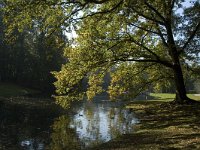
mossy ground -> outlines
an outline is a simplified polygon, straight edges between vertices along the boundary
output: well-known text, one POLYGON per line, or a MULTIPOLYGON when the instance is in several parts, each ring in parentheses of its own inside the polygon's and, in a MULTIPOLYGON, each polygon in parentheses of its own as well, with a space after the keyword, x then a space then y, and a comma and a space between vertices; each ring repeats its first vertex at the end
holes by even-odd
MULTIPOLYGON (((142 149, 146 150, 173 149, 189 149, 193 150, 196 149, 200 149, 200 104, 194 105, 175 105, 167 102, 173 101, 174 94, 152 94, 152 100, 144 101, 136 101, 129 104, 126 108, 132 109, 135 114, 141 122, 135 125, 135 132, 131 134, 127 134, 123 135, 118 138, 113 140, 92 149, 107 150, 137 150, 142 149)), ((200 98, 193 95, 189 95, 189 97, 197 100, 198 98, 200 101, 200 98)))

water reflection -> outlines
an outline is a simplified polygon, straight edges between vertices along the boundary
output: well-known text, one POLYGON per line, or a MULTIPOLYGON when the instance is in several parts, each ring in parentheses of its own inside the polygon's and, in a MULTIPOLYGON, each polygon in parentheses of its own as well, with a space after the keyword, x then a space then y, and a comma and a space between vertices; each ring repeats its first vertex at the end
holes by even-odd
POLYGON ((53 125, 54 119, 54 118, 59 116, 59 114, 51 112, 50 110, 32 109, 26 109, 22 107, 14 106, 1 106, 0 111, 0 150, 44 150, 46 146, 50 141, 50 127, 52 123, 53 125))
POLYGON ((121 134, 133 132, 133 126, 137 121, 134 116, 132 112, 126 109, 120 109, 121 103, 114 103, 107 101, 96 101, 92 102, 85 102, 81 104, 74 105, 72 109, 69 113, 65 113, 61 115, 55 113, 51 113, 51 110, 37 110, 33 109, 13 108, 9 108, 5 107, 0 109, 0 149, 3 150, 15 149, 16 150, 78 150, 94 146, 107 141, 116 137, 121 134))
POLYGON ((21 146, 23 149, 32 150, 43 150, 45 148, 44 143, 41 142, 34 139, 27 139, 29 140, 24 140, 21 142, 21 146))
POLYGON ((109 102, 86 102, 78 107, 74 107, 72 111, 77 113, 70 117, 66 115, 59 117, 54 123, 52 127, 53 129, 51 136, 52 141, 50 145, 50 149, 82 149, 86 147, 91 147, 117 137, 117 136, 121 134, 133 132, 133 126, 137 121, 134 116, 132 112, 126 109, 119 109, 120 104, 113 103, 109 102))
POLYGON ((69 117, 65 116, 60 116, 62 117, 57 118, 54 123, 52 127, 53 131, 51 135, 51 138, 52 140, 50 144, 49 149, 54 150, 76 150, 80 149, 79 139, 74 129, 70 128, 69 125, 70 122, 69 117))

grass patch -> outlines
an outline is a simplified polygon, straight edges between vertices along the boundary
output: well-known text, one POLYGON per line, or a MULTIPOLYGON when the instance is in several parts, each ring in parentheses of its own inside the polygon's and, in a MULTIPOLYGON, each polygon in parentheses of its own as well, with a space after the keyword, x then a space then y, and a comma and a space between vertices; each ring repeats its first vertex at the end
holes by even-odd
POLYGON ((33 97, 34 95, 41 94, 39 91, 34 90, 20 86, 15 84, 9 83, 0 83, 0 107, 2 106, 8 108, 19 108, 19 107, 23 109, 38 109, 42 110, 42 109, 46 110, 47 108, 50 112, 50 110, 62 111, 63 110, 60 106, 56 105, 54 99, 53 99, 49 97, 45 98, 41 97, 33 97), (31 95, 31 97, 28 96, 31 95))
MULTIPOLYGON (((196 149, 200 149, 200 104, 190 105, 173 105, 167 102, 173 100, 174 94, 154 94, 153 92, 152 97, 159 98, 145 101, 135 101, 126 107, 132 110, 141 122, 135 125, 135 132, 131 134, 127 134, 123 135, 116 139, 110 141, 92 149, 99 150, 129 150, 138 149, 136 150, 142 149, 146 150, 175 149, 186 149, 191 150, 196 149)), ((200 99, 200 97, 190 94, 189 97, 198 100, 200 99)))
POLYGON ((187 94, 189 98, 200 101, 200 95, 196 96, 198 95, 192 94, 187 94))
POLYGON ((162 101, 170 101, 174 99, 175 98, 175 94, 167 93, 150 93, 150 98, 151 100, 162 101))
MULTIPOLYGON (((168 102, 174 100, 175 96, 175 94, 171 93, 150 93, 150 100, 157 101, 163 101, 168 102)), ((200 96, 198 96, 194 94, 187 94, 188 97, 195 100, 200 100, 200 96)))
POLYGON ((0 97, 11 97, 22 96, 31 94, 35 94, 39 93, 38 91, 27 88, 25 88, 21 86, 16 85, 11 83, 0 83, 0 97))

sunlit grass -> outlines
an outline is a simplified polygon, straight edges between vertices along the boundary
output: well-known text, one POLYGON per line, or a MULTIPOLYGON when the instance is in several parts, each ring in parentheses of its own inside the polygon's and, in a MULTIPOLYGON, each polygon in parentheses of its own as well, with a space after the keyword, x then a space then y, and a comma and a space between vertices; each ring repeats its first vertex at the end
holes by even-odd
POLYGON ((197 94, 188 94, 188 97, 195 100, 199 100, 200 102, 200 96, 199 93, 197 97, 197 94))
MULTIPOLYGON (((101 145, 93 149, 116 150, 125 150, 142 149, 146 150, 175 149, 200 149, 200 104, 190 105, 177 105, 168 102, 173 100, 176 94, 151 93, 151 100, 142 100, 134 101, 125 107, 131 109, 135 115, 141 122, 135 125, 134 124, 135 131, 131 134, 127 134, 123 135, 118 138, 101 145)), ((188 94, 189 97, 196 100, 200 100, 200 96, 192 94, 188 94)))
MULTIPOLYGON (((150 98, 151 96, 150 100, 159 101, 164 101, 168 102, 173 100, 175 98, 175 94, 171 93, 150 93, 150 98)), ((196 94, 187 94, 188 97, 195 100, 200 100, 200 95, 197 96, 196 94)))
POLYGON ((175 95, 176 94, 166 93, 150 93, 150 97, 153 98, 150 100, 163 101, 170 101, 174 99, 175 95))

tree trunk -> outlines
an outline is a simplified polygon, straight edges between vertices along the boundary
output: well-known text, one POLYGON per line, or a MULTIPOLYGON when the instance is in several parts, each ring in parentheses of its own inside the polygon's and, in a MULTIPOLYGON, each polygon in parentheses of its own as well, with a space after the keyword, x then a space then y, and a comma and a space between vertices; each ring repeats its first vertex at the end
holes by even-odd
POLYGON ((185 87, 183 75, 182 70, 180 64, 176 64, 175 66, 174 64, 173 70, 174 74, 174 78, 176 89, 176 96, 174 102, 176 103, 183 104, 191 103, 194 101, 192 100, 191 99, 187 97, 186 89, 185 87))
POLYGON ((165 18, 168 20, 165 23, 166 28, 167 32, 167 45, 169 49, 168 50, 170 57, 171 55, 172 61, 172 66, 171 68, 173 69, 175 85, 176 87, 176 96, 174 101, 175 103, 184 104, 188 104, 195 103, 197 102, 187 97, 186 90, 184 82, 183 74, 180 62, 179 53, 175 43, 174 37, 172 29, 172 14, 169 14, 168 18, 165 18))

